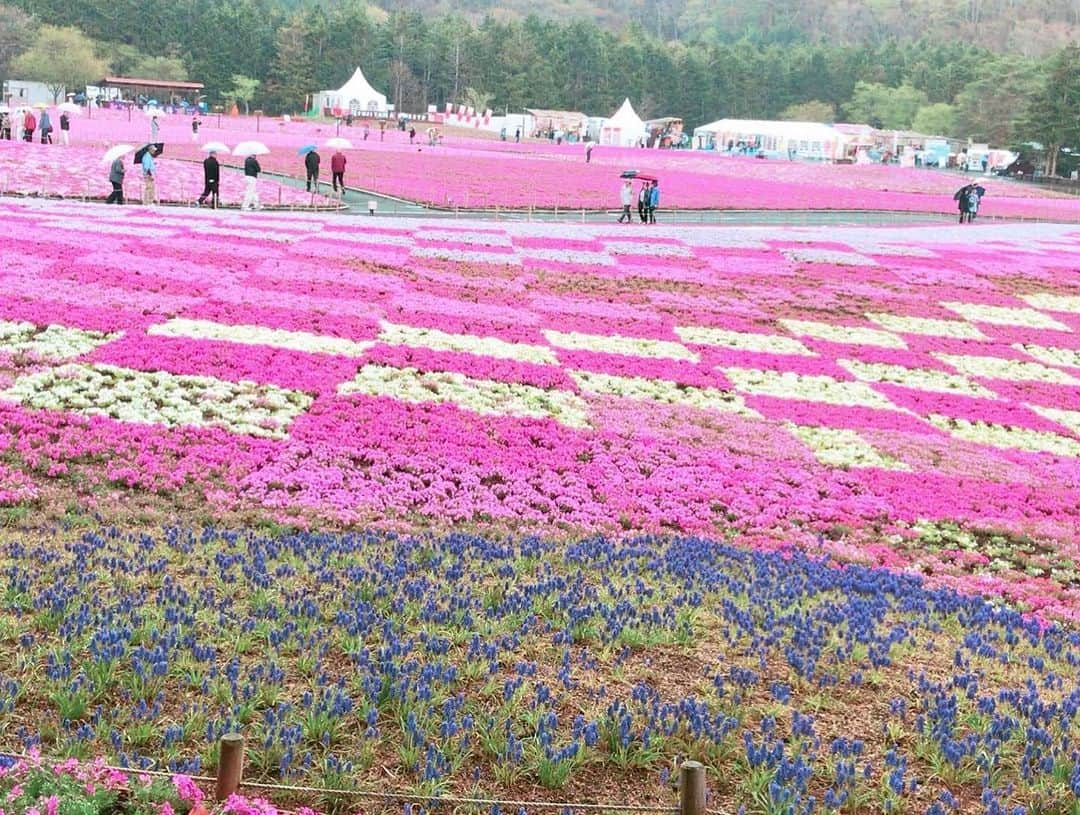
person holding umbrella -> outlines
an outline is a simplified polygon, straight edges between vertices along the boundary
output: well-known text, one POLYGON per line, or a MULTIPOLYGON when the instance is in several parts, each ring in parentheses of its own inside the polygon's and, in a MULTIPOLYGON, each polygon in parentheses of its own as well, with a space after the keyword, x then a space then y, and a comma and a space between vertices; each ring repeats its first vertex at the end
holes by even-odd
POLYGON ((318 192, 318 181, 321 158, 315 148, 313 147, 307 151, 304 159, 306 171, 306 187, 308 192, 312 191, 313 184, 315 192, 318 192))
POLYGON ((347 161, 345 156, 339 147, 332 156, 331 163, 333 190, 337 193, 339 182, 341 191, 345 193, 345 187, 343 177, 347 161))
POLYGON ((112 162, 110 168, 109 180, 112 186, 112 191, 105 201, 106 204, 124 205, 123 186, 124 176, 126 171, 122 155, 116 157, 112 162))
POLYGON ((142 170, 143 182, 142 205, 151 206, 158 203, 156 193, 156 164, 153 158, 160 153, 156 146, 151 145, 143 151, 140 163, 142 170))
POLYGON ((245 192, 241 208, 242 212, 254 209, 262 209, 258 196, 257 183, 257 177, 261 171, 261 167, 254 154, 250 154, 246 156, 244 164, 245 182, 245 192))
POLYGON ((205 202, 210 197, 211 208, 216 209, 220 203, 219 191, 220 175, 220 166, 216 156, 216 151, 210 150, 207 157, 203 162, 204 178, 204 188, 197 201, 200 208, 205 202))
POLYGON ((648 209, 649 223, 656 224, 655 212, 659 205, 660 199, 658 180, 653 179, 649 192, 648 209))

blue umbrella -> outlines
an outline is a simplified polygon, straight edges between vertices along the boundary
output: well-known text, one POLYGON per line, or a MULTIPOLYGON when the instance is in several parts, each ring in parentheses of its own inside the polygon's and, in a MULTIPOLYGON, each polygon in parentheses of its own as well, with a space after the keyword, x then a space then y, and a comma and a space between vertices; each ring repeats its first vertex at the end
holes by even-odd
POLYGON ((300 148, 297 152, 298 155, 306 155, 307 153, 314 152, 318 147, 314 144, 309 144, 300 148))

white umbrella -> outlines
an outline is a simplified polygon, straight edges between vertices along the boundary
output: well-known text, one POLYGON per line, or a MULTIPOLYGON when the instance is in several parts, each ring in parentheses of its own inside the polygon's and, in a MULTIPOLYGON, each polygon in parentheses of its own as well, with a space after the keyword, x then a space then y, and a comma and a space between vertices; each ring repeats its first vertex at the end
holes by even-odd
POLYGON ((136 147, 129 144, 117 144, 112 147, 102 156, 102 164, 110 164, 116 159, 135 151, 136 147))
POLYGON ((8 113, 10 112, 10 108, 6 105, 0 105, 0 113, 8 113))
POLYGON ((342 149, 352 149, 353 145, 348 139, 341 137, 333 137, 325 141, 325 146, 329 148, 342 149))
POLYGON ((218 141, 212 141, 202 145, 201 150, 208 153, 211 152, 226 154, 226 155, 230 154, 230 148, 222 142, 218 141))
POLYGON ((65 102, 58 105, 57 109, 62 112, 77 115, 81 114, 83 110, 81 106, 72 102, 65 102))
POLYGON ((268 154, 270 151, 265 144, 257 141, 244 141, 235 146, 232 151, 232 155, 236 156, 245 157, 251 155, 261 155, 268 154))

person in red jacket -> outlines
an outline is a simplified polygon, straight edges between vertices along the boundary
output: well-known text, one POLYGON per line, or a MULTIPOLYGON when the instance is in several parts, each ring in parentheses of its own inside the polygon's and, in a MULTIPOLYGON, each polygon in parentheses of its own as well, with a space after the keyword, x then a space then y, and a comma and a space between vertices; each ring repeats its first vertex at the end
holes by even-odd
POLYGON ((346 156, 338 149, 331 158, 332 181, 334 192, 338 191, 338 185, 340 184, 341 193, 344 193, 345 187, 343 177, 346 165, 346 156))
POLYGON ((25 114, 23 122, 24 136, 24 140, 28 142, 33 142, 33 134, 37 127, 37 121, 32 111, 27 110, 25 114))

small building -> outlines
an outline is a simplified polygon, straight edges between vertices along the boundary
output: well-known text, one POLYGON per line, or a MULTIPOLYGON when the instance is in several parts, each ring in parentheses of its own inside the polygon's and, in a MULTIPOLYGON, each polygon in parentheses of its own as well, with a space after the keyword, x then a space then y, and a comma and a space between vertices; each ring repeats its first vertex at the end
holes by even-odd
MULTIPOLYGON (((3 83, 2 102, 13 108, 43 104, 51 105, 55 103, 53 93, 47 84, 41 82, 18 80, 8 80, 3 83)), ((64 89, 60 88, 59 99, 65 98, 64 89)))
POLYGON ((527 135, 539 137, 554 138, 560 136, 565 139, 580 140, 585 138, 587 134, 588 117, 584 113, 576 111, 556 110, 525 108, 526 112, 532 117, 531 128, 527 135))
POLYGON ((648 139, 648 146, 662 148, 678 147, 682 144, 684 123, 682 119, 677 117, 663 117, 645 121, 644 125, 648 139))
POLYGON ((848 137, 830 125, 814 122, 722 119, 695 129, 693 143, 694 149, 711 149, 719 151, 738 152, 830 161, 844 159, 848 137))
POLYGON ((631 147, 639 145, 646 136, 645 123, 634 110, 627 97, 623 104, 612 116, 605 120, 600 130, 599 143, 605 145, 631 147))
POLYGON ((351 115, 356 116, 387 116, 394 106, 388 104, 386 95, 375 90, 366 79, 361 68, 357 67, 352 76, 342 87, 336 90, 326 90, 318 92, 314 95, 313 107, 324 115, 333 116, 351 115))

